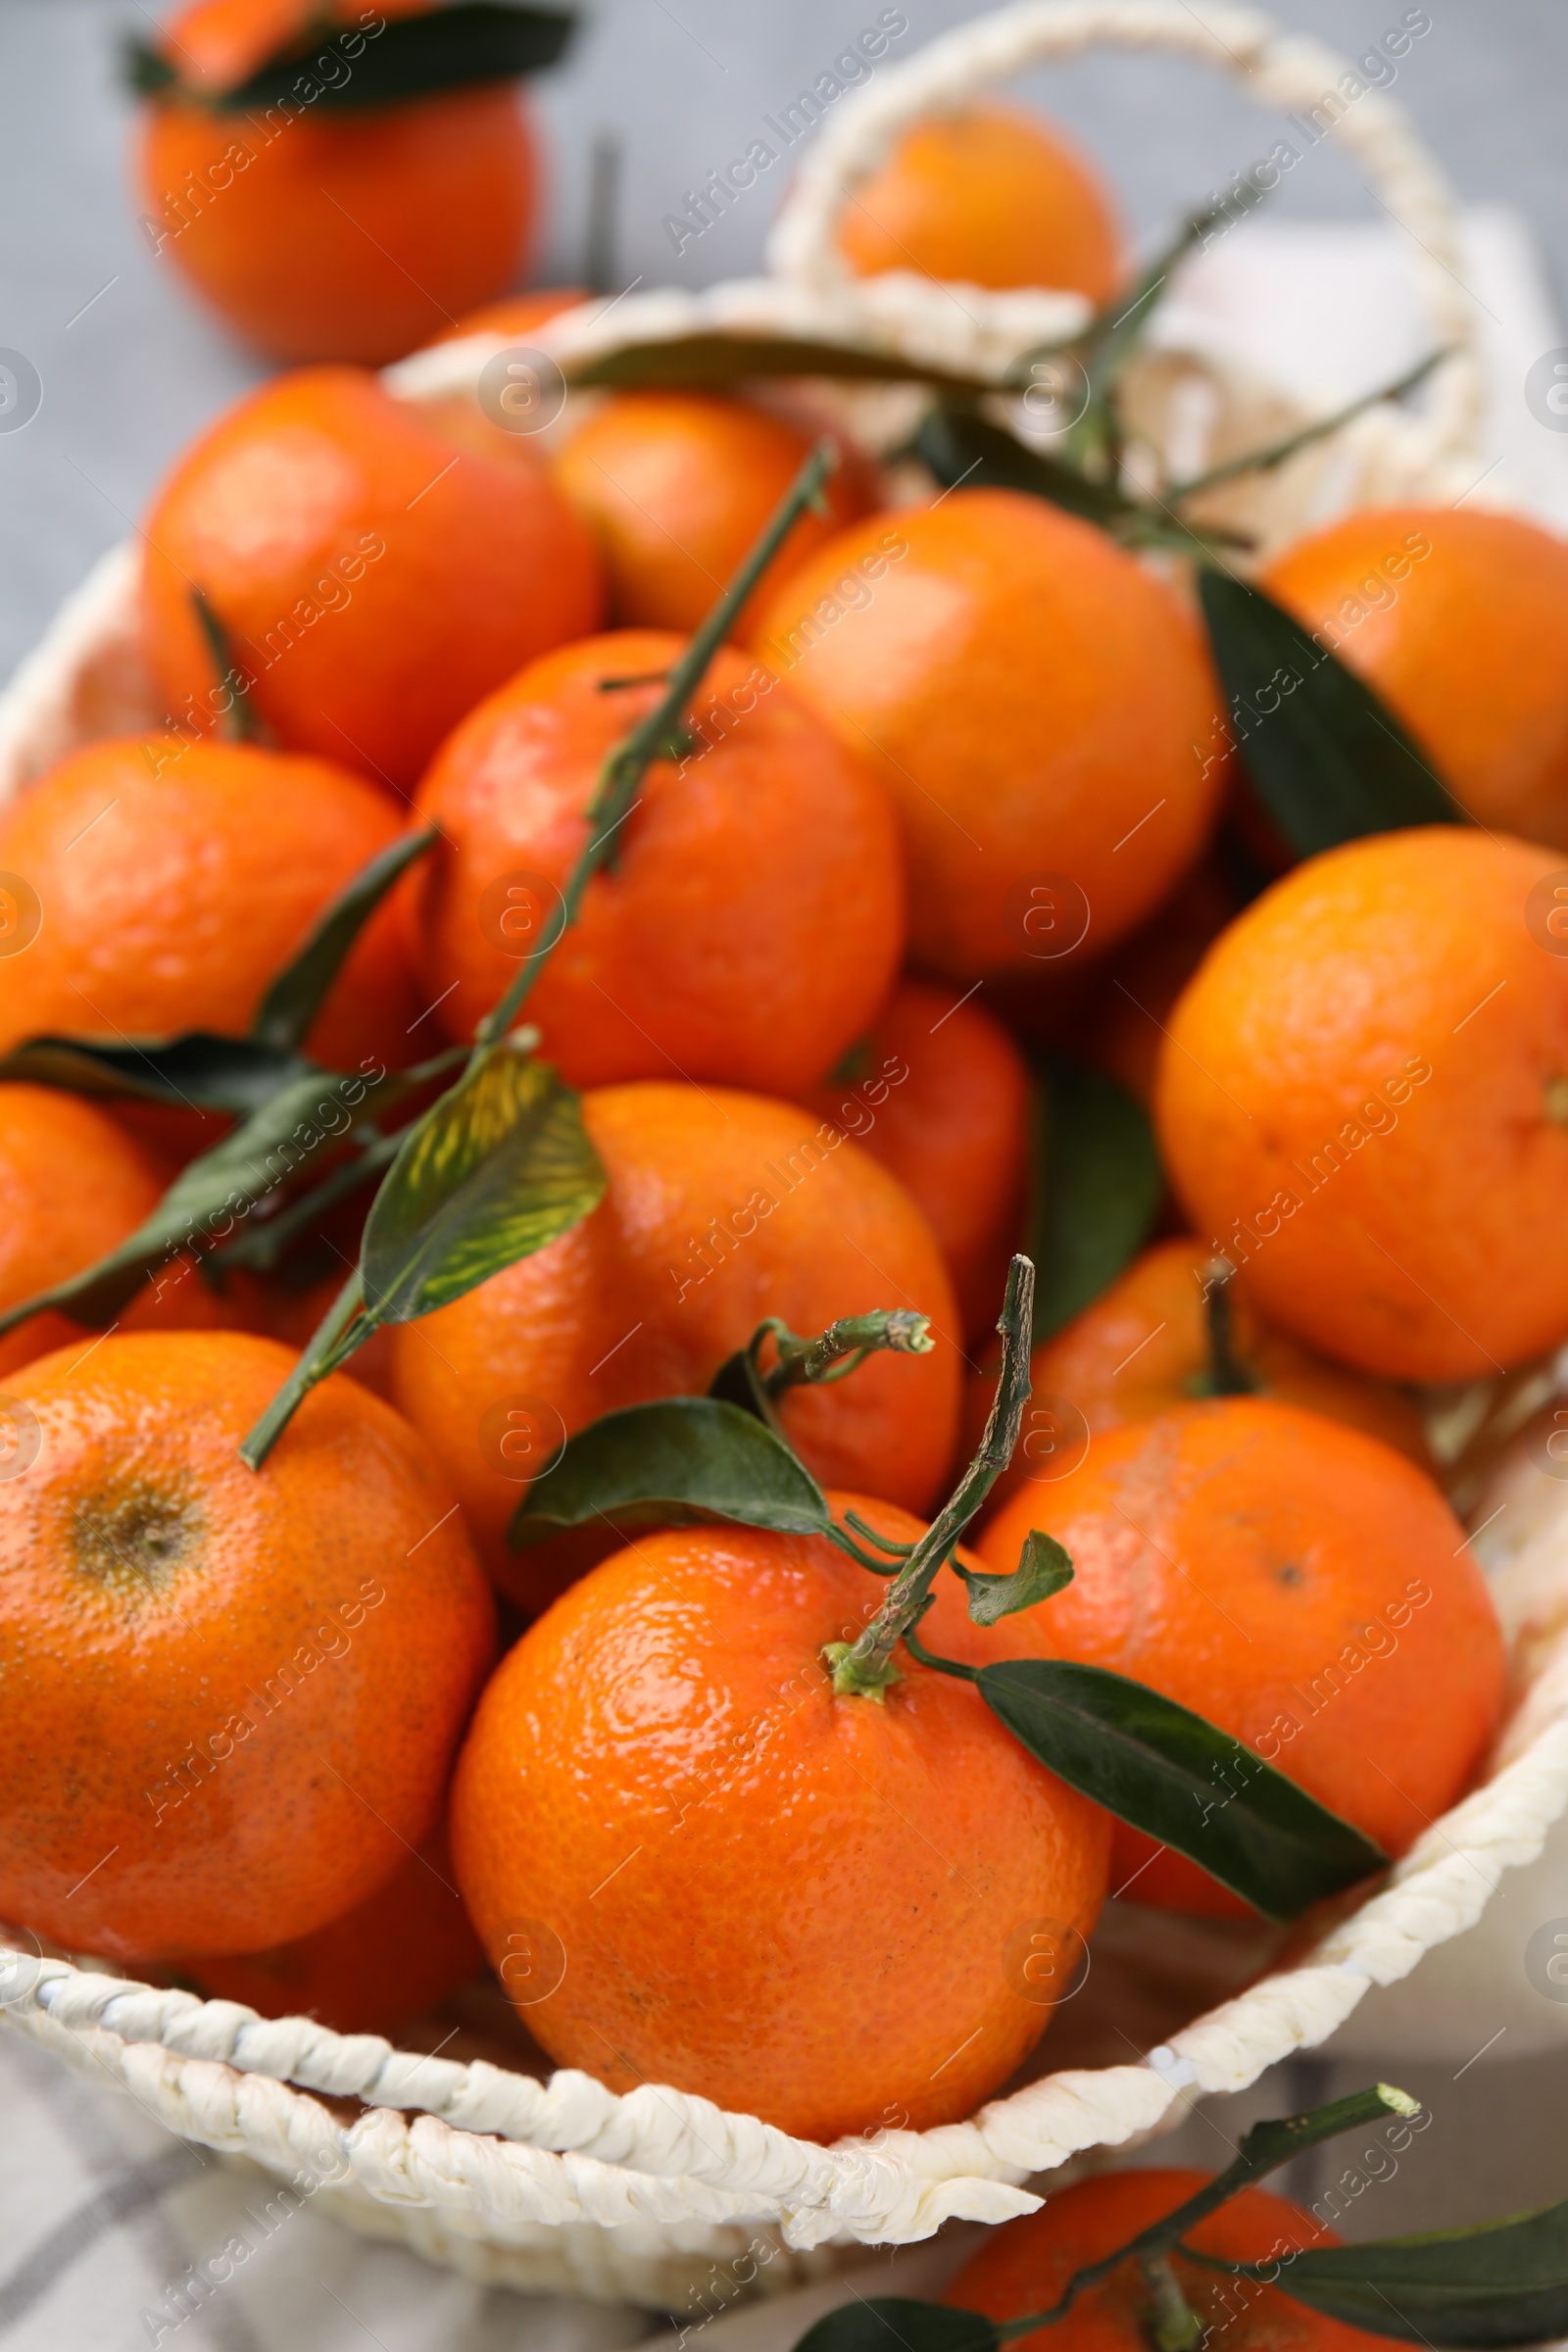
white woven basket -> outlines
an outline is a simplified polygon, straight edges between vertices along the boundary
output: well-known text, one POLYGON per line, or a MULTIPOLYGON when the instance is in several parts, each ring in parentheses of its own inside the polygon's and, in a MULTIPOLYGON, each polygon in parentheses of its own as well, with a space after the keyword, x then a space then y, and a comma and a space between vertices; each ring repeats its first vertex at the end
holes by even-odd
MULTIPOLYGON (((542 2081, 493 2065, 400 2052, 375 2035, 343 2036, 305 2020, 265 2021, 240 2005, 129 1984, 95 1967, 0 1947, 0 2019, 79 2070, 120 2082, 179 2135, 255 2160, 353 2225, 486 2279, 671 2308, 719 2262, 764 2290, 791 2284, 837 2246, 915 2241, 952 2217, 997 2223, 1039 2202, 1022 2183, 1094 2147, 1121 2145, 1175 2120, 1199 2092, 1241 2090, 1281 2058, 1326 2041, 1373 1985, 1392 1985, 1480 1918, 1501 1872, 1534 1861, 1568 1797, 1568 1569, 1543 1588, 1538 1561, 1515 1605, 1504 1573, 1496 1587, 1518 1672, 1517 1702, 1487 1782, 1426 1834, 1379 1892, 1305 1956, 1200 2017, 1136 2063, 1048 2075, 956 2126, 822 2148, 668 2087, 617 2096, 575 2071, 542 2081)), ((844 100, 802 167, 771 240, 772 276, 690 294, 659 291, 565 313, 535 337, 563 363, 711 328, 843 338, 928 366, 998 377, 1019 353, 1083 322, 1081 296, 945 288, 905 273, 861 282, 849 276, 832 244, 837 208, 907 121, 1023 68, 1102 42, 1180 53, 1239 74, 1250 94, 1272 108, 1312 109, 1352 70, 1316 42, 1284 34, 1253 10, 1210 4, 1202 22, 1177 0, 1031 0, 962 26, 844 100)), ((1475 480, 1480 379, 1451 200, 1397 106, 1370 89, 1333 126, 1393 216, 1412 231, 1411 254, 1440 341, 1453 353, 1432 379, 1421 415, 1375 410, 1278 470, 1239 485, 1229 510, 1269 550, 1333 509, 1457 496, 1475 480)), ((0 801, 82 741, 160 722, 136 642, 136 552, 127 545, 102 560, 0 699, 0 801)), ((1291 397, 1211 351, 1162 349, 1135 363, 1128 401, 1139 431, 1162 450, 1186 383, 1207 387, 1209 463, 1306 421, 1291 397)), ((422 352, 386 373, 389 389, 412 401, 467 392, 502 339, 476 336, 422 352)), ((899 393, 836 386, 825 392, 874 452, 900 428, 899 393)))

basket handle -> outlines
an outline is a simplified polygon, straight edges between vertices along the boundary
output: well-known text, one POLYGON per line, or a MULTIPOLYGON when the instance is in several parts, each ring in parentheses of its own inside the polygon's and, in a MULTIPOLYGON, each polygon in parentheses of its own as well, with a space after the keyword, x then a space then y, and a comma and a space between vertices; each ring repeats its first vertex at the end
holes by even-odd
MULTIPOLYGON (((1233 75, 1259 105, 1314 119, 1353 157, 1374 195, 1411 239, 1413 268, 1438 337, 1455 356, 1434 375, 1430 423, 1438 440, 1468 438, 1481 395, 1477 306, 1464 281, 1456 204, 1446 180, 1419 139, 1405 111, 1343 58, 1314 38, 1286 31, 1256 9, 1208 0, 1202 18, 1177 0, 1021 0, 952 29, 852 93, 820 128, 802 160, 768 241, 768 266, 776 275, 815 290, 847 295, 859 285, 835 243, 839 213, 855 188, 879 168, 898 135, 920 116, 958 107, 993 82, 1041 63, 1070 58, 1095 45, 1158 50, 1205 62, 1233 75), (1348 93, 1346 76, 1361 84, 1360 96, 1348 93)), ((964 300, 972 309, 977 290, 965 288, 964 300)))

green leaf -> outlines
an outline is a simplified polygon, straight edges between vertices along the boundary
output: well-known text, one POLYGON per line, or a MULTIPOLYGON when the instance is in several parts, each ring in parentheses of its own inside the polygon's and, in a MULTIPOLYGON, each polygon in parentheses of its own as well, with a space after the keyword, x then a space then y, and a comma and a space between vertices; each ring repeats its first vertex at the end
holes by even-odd
POLYGON ((581 1120, 579 1100, 551 1067, 503 1043, 453 1088, 409 1134, 371 1207, 363 1245, 366 1304, 375 1322, 409 1322, 450 1302, 581 1222, 604 1196, 606 1174, 581 1120))
POLYGON ((271 983, 252 1024, 251 1037, 257 1044, 282 1052, 300 1048, 363 928, 400 877, 438 838, 434 826, 397 838, 371 859, 325 907, 299 953, 271 983))
POLYGON ((757 335, 736 330, 732 333, 713 331, 628 346, 567 368, 572 384, 583 387, 686 387, 723 389, 752 378, 816 376, 862 380, 921 381, 966 393, 987 388, 983 380, 953 376, 885 352, 814 339, 757 335))
POLYGON ((1036 1346, 1069 1322, 1120 1273, 1146 1243, 1163 1200, 1164 1178, 1150 1117, 1134 1097, 1106 1072, 1041 1053, 1033 1056, 1041 1087, 1029 1250, 1038 1268, 1033 1334, 1036 1346))
POLYGON ((159 44, 135 40, 125 46, 125 77, 141 95, 174 95, 220 112, 250 112, 288 103, 296 112, 384 105, 487 80, 514 78, 556 65, 563 56, 576 26, 568 12, 473 0, 458 0, 456 5, 434 5, 427 13, 385 21, 374 35, 351 25, 286 43, 241 82, 218 91, 181 82, 176 62, 159 44))
POLYGON ((1462 821, 1459 811, 1405 729, 1371 689, 1262 590, 1205 566, 1198 581, 1202 610, 1243 764, 1263 808, 1294 850, 1303 858, 1365 835, 1412 826, 1462 821))
POLYGON ((1388 1857, 1358 1832, 1249 1748, 1200 1716, 1132 1680, 1102 1669, 1063 1659, 1007 1660, 979 1670, 978 1687, 986 1702, 1027 1748, 1060 1778, 1123 1820, 1192 1860, 1268 1918, 1283 1921, 1387 1868, 1388 1857))
POLYGON ((605 1415, 569 1440, 557 1465, 532 1484, 512 1525, 508 1540, 518 1549, 600 1518, 669 1525, 722 1519, 793 1534, 826 1534, 833 1525, 822 1490, 783 1441, 742 1405, 715 1398, 677 1397, 637 1405, 605 1415))
POLYGON ((1072 1581, 1074 1570, 1070 1556, 1057 1540, 1033 1529, 1025 1539, 1017 1570, 1008 1574, 994 1574, 965 1570, 956 1559, 952 1565, 967 1589, 969 1620, 986 1627, 1053 1596, 1072 1581))
POLYGON ((0 1080, 23 1081, 102 1099, 120 1099, 245 1115, 262 1106, 283 1087, 319 1074, 317 1065, 293 1051, 201 1032, 190 1032, 176 1038, 117 1045, 49 1035, 29 1040, 0 1059, 0 1080))
POLYGON ((794 2352, 996 2352, 1003 2340, 995 2324, 979 2314, 903 2297, 861 2298, 824 2316, 799 2339, 794 2352))
POLYGON ((923 418, 914 436, 914 450, 945 489, 959 485, 1018 490, 1037 496, 1107 530, 1141 513, 1135 502, 1109 483, 1097 482, 1058 459, 1027 448, 1005 430, 968 410, 952 405, 935 408, 923 418))
POLYGON ((1536 2344, 1568 2333, 1568 2201, 1521 2216, 1425 2235, 1307 2251, 1278 2265, 1235 2265, 1184 2246, 1183 2253, 1207 2268, 1272 2280, 1282 2291, 1310 2308, 1379 2335, 1439 2346, 1504 2346, 1536 2344))
POLYGON ((365 1078, 315 1071, 278 1091, 232 1133, 182 1170, 147 1220, 114 1251, 89 1269, 0 1314, 0 1334, 43 1307, 55 1307, 87 1324, 108 1323, 147 1280, 156 1279, 181 1250, 224 1239, 261 1200, 285 1183, 317 1153, 336 1150, 382 1105, 365 1078))
POLYGON ((757 1361, 757 1341, 751 1343, 724 1360, 709 1385, 708 1397, 727 1402, 755 1418, 771 1430, 779 1431, 778 1417, 757 1361))

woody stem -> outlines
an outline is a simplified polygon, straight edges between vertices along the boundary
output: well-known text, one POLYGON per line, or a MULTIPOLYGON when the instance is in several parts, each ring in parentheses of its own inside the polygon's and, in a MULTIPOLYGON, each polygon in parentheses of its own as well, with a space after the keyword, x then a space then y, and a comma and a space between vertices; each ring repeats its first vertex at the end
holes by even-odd
POLYGON ((573 867, 564 891, 563 918, 554 940, 524 962, 501 1001, 478 1026, 470 1068, 509 1031, 560 936, 576 920, 590 879, 612 854, 616 832, 634 807, 648 766, 667 753, 691 697, 695 694, 719 644, 782 543, 808 507, 820 504, 823 484, 839 460, 832 441, 818 441, 739 570, 711 608, 669 675, 666 691, 659 705, 611 750, 604 760, 587 812, 590 837, 573 867))
POLYGON ((833 1686, 840 1694, 867 1695, 881 1690, 892 1677, 890 1658, 901 1638, 918 1619, 935 1577, 998 1477, 1011 1459, 1030 1394, 1030 1355, 1035 1271, 1030 1258, 1015 1253, 1009 1269, 1004 1304, 997 1327, 1003 1342, 1003 1362, 994 1399, 979 1448, 946 1505, 911 1551, 891 1586, 886 1600, 855 1643, 833 1657, 833 1686))

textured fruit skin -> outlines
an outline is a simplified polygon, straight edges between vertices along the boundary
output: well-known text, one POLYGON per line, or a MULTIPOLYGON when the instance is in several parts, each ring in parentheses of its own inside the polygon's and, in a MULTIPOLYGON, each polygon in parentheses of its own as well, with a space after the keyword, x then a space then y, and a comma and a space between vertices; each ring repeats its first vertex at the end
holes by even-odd
MULTIPOLYGON (((1138 1258, 1071 1323, 1034 1351, 1031 1364, 1033 1396, 1013 1462, 991 1491, 992 1510, 1029 1482, 1037 1509, 1050 1510, 1053 1485, 1075 1461, 1090 1435, 1185 1405, 1212 1393, 1203 1285, 1212 1252, 1189 1238, 1158 1242, 1138 1258)), ((1430 1472, 1431 1460, 1419 1412, 1409 1396, 1323 1358, 1257 1319, 1243 1276, 1229 1283, 1234 1356, 1261 1393, 1373 1435, 1430 1472)), ((994 1371, 971 1374, 964 1425, 979 1437, 996 1384, 994 1371)))
MULTIPOLYGON (((30 1084, 0 1084, 0 1309, 8 1308, 84 1269, 122 1243, 152 1210, 164 1188, 152 1159, 104 1113, 78 1098, 30 1084)), ((0 1379, 53 1348, 90 1344, 80 1325, 53 1311, 30 1317, 0 1340, 0 1379)), ((15 1456, 15 1432, 0 1420, 0 1472, 15 1456)))
POLYGON ((345 762, 407 793, 442 736, 479 698, 539 653, 596 627, 603 608, 598 563, 587 533, 542 469, 510 452, 505 461, 455 448, 367 373, 348 368, 314 368, 277 377, 232 407, 176 461, 146 516, 142 604, 144 647, 159 692, 181 724, 207 724, 217 671, 191 606, 192 584, 203 588, 251 685, 249 702, 284 748, 345 762))
POLYGON ((902 981, 865 1035, 862 1074, 815 1089, 808 1100, 819 1114, 856 1139, 905 1185, 927 1220, 952 1275, 964 1331, 971 1340, 994 1329, 1025 1205, 1031 1084, 1027 1065, 1005 1030, 974 1002, 954 1004, 953 991, 908 979, 902 981))
POLYGON ((797 1107, 734 1092, 649 1083, 597 1090, 583 1098, 584 1120, 608 1171, 608 1195, 585 1222, 418 1324, 398 1327, 393 1337, 393 1394, 400 1408, 424 1435, 459 1494, 482 1559, 513 1597, 536 1610, 561 1588, 547 1548, 512 1555, 503 1538, 525 1485, 504 1472, 489 1413, 504 1423, 508 1399, 536 1399, 548 1408, 517 1467, 527 1473, 553 1456, 554 1444, 607 1411, 660 1396, 704 1393, 713 1374, 770 1313, 807 1336, 843 1314, 907 1305, 932 1315, 935 1349, 927 1356, 876 1355, 842 1384, 791 1391, 782 1407, 789 1435, 819 1481, 862 1485, 919 1508, 943 1487, 956 1435, 960 1368, 952 1288, 935 1243, 908 1195, 866 1154, 797 1107))
POLYGON ((751 638, 760 653, 880 772, 900 810, 910 874, 910 952, 923 967, 964 981, 1008 974, 1057 977, 1064 961, 1038 955, 1053 906, 1029 895, 1049 875, 1065 875, 1088 902, 1088 931, 1080 913, 1059 925, 1068 953, 1093 954, 1148 914, 1197 854, 1215 808, 1219 769, 1205 779, 1191 747, 1207 739, 1221 702, 1195 625, 1169 590, 1097 529, 1020 492, 956 488, 933 507, 871 517, 846 530, 797 569, 764 607, 751 638))
POLYGON ((74 1348, 41 1359, 10 1388, 42 1426, 42 1450, 25 1475, 0 1483, 0 1664, 11 1735, 30 1760, 0 1797, 0 1913, 72 1948, 127 1957, 250 1951, 310 1933, 368 1895, 435 1821, 451 1757, 494 1650, 493 1604, 440 1475, 400 1416, 357 1384, 334 1377, 312 1393, 260 1475, 246 1469, 236 1447, 295 1361, 288 1349, 246 1334, 110 1335, 81 1365, 74 1348))
MULTIPOLYGON (((37 937, 24 950, 0 961, 0 1050, 46 1032, 120 1041, 202 1029, 233 1037, 246 1034, 270 984, 301 948, 326 905, 403 828, 387 796, 342 765, 208 740, 120 738, 74 753, 14 802, 0 820, 0 861, 35 889, 43 914, 37 937)), ((306 1044, 329 1067, 355 1071, 367 1058, 403 1064, 419 1050, 408 1031, 419 1008, 397 916, 384 903, 362 932, 306 1044)))
MULTIPOLYGON (((612 618, 625 625, 695 631, 762 530, 814 446, 812 433, 747 402, 686 392, 640 391, 613 395, 574 434, 554 464, 554 478, 595 536, 605 564, 612 618)), ((826 513, 801 515, 730 631, 741 636, 770 589, 874 503, 867 471, 854 457, 840 464, 825 485, 826 513)))
POLYGON ((1119 234, 1108 190, 1063 133, 1032 113, 1003 104, 973 104, 920 121, 905 131, 880 169, 857 186, 841 217, 837 243, 858 275, 905 270, 991 288, 1039 287, 1080 291, 1098 306, 1108 300, 1117 282, 1119 234))
MULTIPOLYGON (((452 1826, 459 1879, 494 1964, 503 1968, 518 1920, 542 1925, 534 1949, 566 1958, 560 1985, 521 2013, 550 2054, 619 2090, 662 2082, 816 2140, 884 2126, 926 2128, 968 2115, 1032 2047, 1050 2015, 1008 1983, 1007 1938, 1044 1917, 1089 1933, 1104 1890, 1105 1818, 1034 1763, 966 1687, 905 1660, 884 1703, 834 1695, 820 1645, 856 1635, 886 1588, 824 1542, 725 1526, 653 1534, 596 1568, 524 1636, 488 1686, 455 1776, 452 1826)), ((847 1494, 833 1497, 906 1543, 921 1531, 906 1514, 847 1494)))
MULTIPOLYGON (((1154 2168, 1101 2175, 1054 2192, 1041 2210, 1002 2225, 944 2291, 943 2302, 1002 2322, 1053 2307, 1074 2272, 1111 2253, 1207 2185, 1210 2176, 1195 2171, 1154 2168)), ((1231 2279, 1176 2255, 1171 2261, 1185 2300, 1206 2326, 1205 2342, 1240 2352, 1367 2352, 1388 2341, 1307 2309, 1273 2284, 1231 2279)), ((1021 2352, 1149 2352, 1152 2304, 1134 2260, 1075 2300, 1065 2318, 1016 2340, 1021 2352)), ((1250 2187, 1192 2229, 1187 2240, 1203 2252, 1234 2261, 1266 2262, 1289 2249, 1330 2247, 1343 2241, 1313 2215, 1264 2189, 1250 2187)))
POLYGON ((1445 784, 1477 824, 1568 850, 1568 677, 1561 651, 1568 620, 1568 546, 1555 534, 1522 517, 1473 509, 1401 508, 1358 513, 1284 551, 1260 583, 1382 695, 1426 752, 1445 784))
POLYGON ((1167 1167, 1197 1230, 1243 1266, 1259 1310, 1297 1336, 1361 1369, 1396 1379, 1434 1381, 1486 1375, 1530 1357, 1568 1335, 1568 1134, 1561 1096, 1568 1069, 1568 964, 1526 926, 1527 901, 1557 864, 1552 853, 1463 827, 1434 827, 1363 839, 1300 865, 1255 901, 1217 941, 1172 1012, 1156 1089, 1156 1121, 1167 1167))
POLYGON ((455 1884, 444 1825, 439 1827, 357 1906, 306 1937, 260 1952, 192 1962, 190 1972, 208 1996, 242 2002, 267 2017, 311 2016, 338 2033, 392 2034, 473 1978, 484 1965, 484 1955, 455 1884))
MULTIPOLYGON (((561 940, 528 999, 527 1017, 543 1030, 543 1051, 574 1085, 686 1076, 793 1095, 810 1084, 861 1034, 893 982, 902 952, 906 909, 897 818, 881 783, 798 698, 736 649, 719 649, 694 711, 714 740, 680 762, 654 762, 616 838, 616 857, 590 881, 578 922, 561 940)), ((562 888, 592 831, 586 815, 606 755, 662 698, 660 684, 601 692, 601 680, 666 671, 685 642, 664 632, 622 630, 548 654, 477 708, 442 746, 419 790, 418 810, 442 835, 415 886, 420 968, 450 1037, 466 1040, 515 977, 519 957, 555 935, 562 888), (509 875, 528 876, 514 912, 499 906, 509 875), (502 942, 511 922, 521 926, 514 954, 502 942)))
POLYGON ((241 338, 279 361, 385 364, 432 338, 448 319, 498 293, 525 265, 537 216, 540 172, 534 138, 514 84, 490 83, 433 93, 415 101, 347 111, 318 106, 283 122, 277 111, 216 112, 201 104, 159 98, 143 110, 135 175, 153 245, 241 338))
MULTIPOLYGON (((1054 1486, 1025 1488, 984 1529, 977 1547, 993 1569, 1014 1569, 1030 1527, 1042 1527, 1064 1544, 1075 1564, 1074 1582, 1050 1601, 983 1629, 943 1624, 959 1657, 1051 1656, 1079 1659, 1139 1680, 1219 1724, 1396 1857, 1469 1787, 1496 1728, 1503 1694, 1504 1647, 1493 1603, 1454 1516, 1431 1480, 1379 1441, 1280 1401, 1253 1396, 1197 1404, 1098 1435, 1081 1466, 1054 1486)), ((1113 1843, 1112 1891, 1133 1880, 1132 1900, 1235 1916, 1246 1907, 1191 1862, 1118 1823, 1113 1843)))

